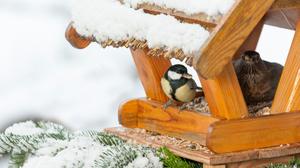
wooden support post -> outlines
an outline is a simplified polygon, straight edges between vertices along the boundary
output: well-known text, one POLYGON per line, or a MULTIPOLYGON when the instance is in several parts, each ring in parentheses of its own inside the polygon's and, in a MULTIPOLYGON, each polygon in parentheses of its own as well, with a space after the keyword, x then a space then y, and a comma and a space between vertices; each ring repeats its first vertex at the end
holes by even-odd
POLYGON ((137 68, 138 74, 143 86, 147 96, 150 99, 162 102, 166 102, 168 99, 167 97, 162 90, 160 82, 163 75, 171 65, 171 61, 162 57, 155 57, 147 55, 148 49, 143 50, 139 49, 136 50, 131 50, 132 55, 137 68))
POLYGON ((273 102, 272 109, 271 108, 272 113, 288 112, 293 111, 300 110, 300 45, 299 47, 300 41, 300 22, 298 22, 296 31, 287 60, 281 77, 275 97, 273 102))
POLYGON ((235 53, 234 59, 238 59, 241 55, 241 54, 247 50, 256 50, 258 42, 259 42, 260 36, 263 29, 264 23, 264 19, 262 19, 254 29, 250 35, 249 35, 247 39, 239 49, 236 54, 235 53))
POLYGON ((206 79, 210 79, 217 76, 222 72, 224 68, 233 58, 235 54, 253 30, 269 9, 275 0, 238 0, 232 10, 225 15, 220 23, 214 30, 211 34, 210 37, 203 46, 200 53, 195 59, 193 64, 199 75, 206 79))
POLYGON ((248 115, 247 107, 243 97, 241 89, 232 63, 229 63, 225 68, 223 72, 217 77, 213 79, 207 79, 209 80, 204 79, 199 75, 200 80, 204 91, 206 100, 208 103, 211 112, 213 116, 222 118, 231 119, 242 118, 248 115))

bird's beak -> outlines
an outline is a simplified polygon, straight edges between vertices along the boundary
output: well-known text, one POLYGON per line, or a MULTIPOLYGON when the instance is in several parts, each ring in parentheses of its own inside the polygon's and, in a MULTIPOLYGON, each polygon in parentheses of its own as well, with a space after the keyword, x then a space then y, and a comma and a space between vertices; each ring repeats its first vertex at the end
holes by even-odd
POLYGON ((189 79, 193 78, 192 77, 192 75, 187 73, 186 73, 182 75, 184 76, 182 77, 189 79))

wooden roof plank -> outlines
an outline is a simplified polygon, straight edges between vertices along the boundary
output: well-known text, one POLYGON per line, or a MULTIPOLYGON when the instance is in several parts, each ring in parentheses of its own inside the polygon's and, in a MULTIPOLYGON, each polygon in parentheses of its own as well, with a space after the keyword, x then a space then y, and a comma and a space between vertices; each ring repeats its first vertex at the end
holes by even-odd
POLYGON ((208 29, 211 29, 217 26, 218 22, 221 18, 221 16, 218 16, 214 19, 203 13, 201 13, 190 15, 186 14, 183 12, 174 10, 174 9, 163 8, 159 6, 145 3, 138 5, 137 9, 143 9, 146 13, 153 14, 164 14, 173 16, 178 19, 184 22, 188 23, 192 23, 199 24, 208 29))

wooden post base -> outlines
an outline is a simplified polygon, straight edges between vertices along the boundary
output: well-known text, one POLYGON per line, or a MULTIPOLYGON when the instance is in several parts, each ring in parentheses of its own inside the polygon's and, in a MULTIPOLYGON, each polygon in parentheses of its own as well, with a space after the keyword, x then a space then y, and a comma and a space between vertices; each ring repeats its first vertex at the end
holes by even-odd
POLYGON ((293 157, 300 155, 300 143, 293 144, 289 145, 283 145, 271 148, 257 149, 240 152, 229 153, 225 154, 216 154, 208 150, 205 146, 194 148, 189 147, 194 144, 189 142, 185 145, 186 140, 176 139, 169 137, 151 133, 146 131, 142 129, 133 129, 121 127, 115 128, 108 128, 104 131, 116 135, 125 140, 130 140, 129 142, 146 145, 156 148, 160 147, 165 146, 169 149, 175 154, 181 157, 196 161, 202 163, 204 168, 248 168, 246 167, 257 168, 266 167, 273 163, 286 163, 293 159, 293 157))

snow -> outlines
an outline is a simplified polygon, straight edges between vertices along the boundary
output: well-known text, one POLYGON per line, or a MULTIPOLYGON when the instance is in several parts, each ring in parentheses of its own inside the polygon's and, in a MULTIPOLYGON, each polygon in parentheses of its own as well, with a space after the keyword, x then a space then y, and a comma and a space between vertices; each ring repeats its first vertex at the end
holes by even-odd
POLYGON ((227 13, 232 7, 236 1, 237 0, 183 0, 133 0, 124 0, 124 3, 129 5, 135 8, 140 4, 146 3, 151 4, 153 4, 161 7, 174 9, 178 11, 181 11, 185 13, 190 15, 194 14, 203 13, 207 14, 209 16, 215 16, 220 14, 223 15, 227 13))
POLYGON ((111 39, 115 41, 127 40, 134 38, 141 41, 146 40, 149 47, 152 48, 158 47, 159 48, 165 48, 169 50, 182 49, 186 55, 191 55, 197 52, 208 38, 209 36, 209 32, 199 25, 193 24, 182 23, 175 19, 174 17, 165 15, 152 15, 144 13, 142 10, 135 10, 124 5, 122 5, 118 0, 84 0, 86 1, 78 0, 73 4, 72 17, 73 25, 79 34, 88 37, 94 36, 98 42, 103 42, 111 39))
POLYGON ((65 141, 59 141, 47 143, 42 148, 37 151, 38 154, 29 158, 22 168, 60 168, 66 165, 66 168, 78 167, 87 168, 93 168, 94 162, 98 157, 101 153, 105 151, 107 147, 105 147, 99 144, 94 142, 91 138, 85 137, 79 137, 74 139, 69 142, 65 141), (52 150, 59 147, 65 149, 54 155, 52 154, 52 150))
POLYGON ((39 134, 43 132, 43 129, 39 128, 36 127, 36 124, 31 121, 26 121, 28 122, 18 123, 14 124, 13 126, 9 127, 5 130, 5 134, 24 135, 32 135, 39 134))
POLYGON ((153 155, 155 154, 151 153, 148 153, 146 157, 140 156, 139 156, 132 162, 128 164, 125 168, 163 168, 163 164, 161 163, 159 158, 153 155))

